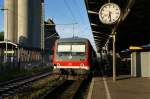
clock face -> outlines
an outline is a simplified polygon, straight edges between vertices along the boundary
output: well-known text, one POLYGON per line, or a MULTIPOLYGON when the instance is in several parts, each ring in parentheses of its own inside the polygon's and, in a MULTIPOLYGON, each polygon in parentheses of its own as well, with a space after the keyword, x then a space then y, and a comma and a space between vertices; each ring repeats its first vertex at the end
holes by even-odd
POLYGON ((99 17, 102 23, 107 24, 112 24, 116 22, 119 18, 121 14, 121 12, 120 8, 117 4, 111 3, 106 3, 108 4, 104 4, 100 9, 99 13, 99 17))

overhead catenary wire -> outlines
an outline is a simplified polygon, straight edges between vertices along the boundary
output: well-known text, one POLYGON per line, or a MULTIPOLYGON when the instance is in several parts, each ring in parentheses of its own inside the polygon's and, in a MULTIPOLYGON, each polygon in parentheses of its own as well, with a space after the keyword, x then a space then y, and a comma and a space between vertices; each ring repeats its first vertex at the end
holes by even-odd
MULTIPOLYGON (((78 14, 80 19, 84 19, 83 18, 83 17, 81 13, 82 10, 78 8, 80 8, 79 3, 78 4, 76 0, 73 0, 76 7, 76 10, 78 14)), ((83 32, 84 32, 84 28, 86 27, 82 28, 81 27, 81 22, 84 24, 83 20, 81 21, 79 21, 78 28, 80 28, 80 31, 83 32)), ((82 25, 82 27, 83 27, 83 26, 82 25)), ((85 30, 86 30, 86 29, 85 28, 85 30)))
POLYGON ((78 24, 78 23, 74 14, 71 8, 66 0, 64 0, 64 2, 66 6, 72 17, 75 23, 71 25, 73 25, 73 36, 74 36, 74 32, 75 26, 74 25, 77 24, 78 24))
POLYGON ((75 5, 76 5, 76 8, 78 9, 76 9, 80 17, 81 18, 82 18, 81 14, 81 10, 79 8, 81 7, 79 7, 77 2, 75 1, 77 0, 73 0, 75 5))
POLYGON ((75 22, 76 24, 77 22, 77 21, 69 5, 66 0, 64 0, 64 2, 71 15, 73 19, 75 22))
MULTIPOLYGON (((74 3, 76 5, 77 11, 78 12, 79 16, 82 19, 83 18, 83 15, 81 13, 82 10, 80 10, 82 8, 79 6, 79 3, 77 3, 77 0, 73 0, 74 1, 74 3), (80 8, 80 9, 79 8, 80 8)), ((84 28, 82 28, 82 30, 80 30, 84 32, 85 30, 87 30, 87 26, 84 25, 84 28)), ((91 28, 90 28, 90 31, 91 31, 91 28)), ((82 20, 81 22, 83 22, 82 20)), ((89 27, 91 26, 89 25, 89 27)), ((89 19, 88 22, 89 22, 89 19)), ((85 24, 83 23, 83 24, 85 24)), ((80 25, 80 24, 79 24, 80 25)), ((80 26, 81 27, 81 26, 80 26)), ((92 35, 93 35, 93 34, 92 35)))
MULTIPOLYGON (((67 8, 72 16, 72 18, 73 18, 76 23, 77 21, 78 26, 78 30, 80 27, 80 31, 83 31, 84 32, 83 28, 81 28, 81 22, 76 20, 78 19, 75 17, 75 15, 72 10, 70 6, 66 0, 64 0, 64 4, 65 3, 67 8)), ((77 3, 76 0, 73 0, 75 5, 76 5, 76 10, 80 18, 81 20, 82 18, 79 8, 80 8, 77 3)), ((76 24, 73 24, 73 28, 74 30, 74 25, 76 24)), ((85 28, 85 30, 86 30, 86 29, 85 28)))

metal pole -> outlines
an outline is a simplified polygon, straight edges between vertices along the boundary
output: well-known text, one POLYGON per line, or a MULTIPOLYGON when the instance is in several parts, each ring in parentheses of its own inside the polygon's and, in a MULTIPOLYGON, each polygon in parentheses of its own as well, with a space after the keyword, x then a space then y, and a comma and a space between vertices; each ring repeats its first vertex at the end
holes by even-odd
POLYGON ((7 11, 7 28, 6 41, 6 63, 7 61, 7 54, 8 44, 7 46, 8 40, 8 9, 4 9, 7 11))
POLYGON ((74 36, 74 23, 73 25, 73 38, 74 36))
POLYGON ((114 33, 113 38, 113 81, 116 81, 116 59, 115 46, 116 37, 114 33))
POLYGON ((43 0, 41 4, 42 8, 42 12, 41 21, 41 43, 42 57, 42 65, 44 62, 44 55, 45 41, 45 36, 44 38, 45 34, 45 23, 44 25, 45 21, 44 23, 45 18, 44 7, 44 0, 43 0))
POLYGON ((20 70, 20 60, 21 62, 20 57, 20 49, 18 45, 17 48, 17 65, 19 68, 20 70))
POLYGON ((74 25, 78 23, 73 23, 73 37, 75 37, 75 31, 74 30, 75 26, 74 25))
POLYGON ((100 64, 102 76, 104 76, 104 67, 102 66, 104 66, 102 62, 103 62, 103 55, 101 50, 100 55, 100 63, 98 64, 100 64))
POLYGON ((44 31, 45 33, 44 26, 45 28, 44 19, 45 21, 44 15, 45 17, 44 12, 44 2, 42 2, 41 6, 42 4, 42 10, 41 23, 41 48, 43 51, 45 43, 43 42, 45 42, 44 39, 44 31))

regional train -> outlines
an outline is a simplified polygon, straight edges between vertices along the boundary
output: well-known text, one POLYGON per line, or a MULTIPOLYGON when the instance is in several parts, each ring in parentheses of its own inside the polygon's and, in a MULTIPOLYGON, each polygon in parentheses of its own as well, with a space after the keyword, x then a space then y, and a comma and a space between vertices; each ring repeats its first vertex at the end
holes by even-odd
POLYGON ((70 38, 64 38, 56 40, 54 49, 53 62, 55 68, 54 69, 60 70, 61 74, 74 75, 84 75, 84 78, 86 74, 87 75, 91 74, 94 67, 94 65, 96 61, 96 53, 88 39, 84 38, 74 37, 70 38))

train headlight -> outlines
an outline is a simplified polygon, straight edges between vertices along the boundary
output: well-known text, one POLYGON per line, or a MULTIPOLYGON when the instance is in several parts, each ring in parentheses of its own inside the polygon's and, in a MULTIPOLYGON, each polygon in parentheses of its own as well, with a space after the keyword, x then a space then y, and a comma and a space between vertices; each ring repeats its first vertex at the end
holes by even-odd
POLYGON ((57 66, 60 66, 60 63, 57 63, 57 66))
POLYGON ((81 62, 80 67, 83 67, 85 65, 82 63, 81 62))

